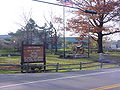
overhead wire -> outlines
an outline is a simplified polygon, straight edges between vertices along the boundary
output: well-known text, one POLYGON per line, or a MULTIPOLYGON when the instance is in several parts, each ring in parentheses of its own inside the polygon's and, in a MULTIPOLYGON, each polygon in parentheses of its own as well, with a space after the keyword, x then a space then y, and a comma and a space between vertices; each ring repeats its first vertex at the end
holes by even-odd
POLYGON ((79 7, 74 7, 62 4, 53 3, 45 1, 39 0, 32 0, 35 1, 48 4, 59 6, 68 7, 69 8, 78 9, 86 13, 97 14, 97 12, 92 10, 87 10, 81 9, 79 5, 73 2, 69 2, 76 5, 79 7))

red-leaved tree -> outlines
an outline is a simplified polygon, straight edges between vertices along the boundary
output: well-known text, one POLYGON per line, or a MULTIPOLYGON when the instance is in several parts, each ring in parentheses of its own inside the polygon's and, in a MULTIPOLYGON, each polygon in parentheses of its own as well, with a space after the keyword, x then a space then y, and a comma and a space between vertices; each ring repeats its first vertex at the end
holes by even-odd
POLYGON ((75 17, 72 18, 68 20, 67 30, 71 31, 75 33, 79 34, 79 35, 81 39, 86 36, 88 35, 88 31, 91 37, 92 38, 96 40, 98 44, 98 53, 103 53, 103 48, 102 41, 104 36, 120 32, 120 25, 119 27, 120 23, 120 0, 73 0, 75 4, 81 6, 79 7, 85 10, 93 10, 97 12, 97 14, 95 15, 83 12, 84 11, 78 10, 77 12, 75 16, 75 17))

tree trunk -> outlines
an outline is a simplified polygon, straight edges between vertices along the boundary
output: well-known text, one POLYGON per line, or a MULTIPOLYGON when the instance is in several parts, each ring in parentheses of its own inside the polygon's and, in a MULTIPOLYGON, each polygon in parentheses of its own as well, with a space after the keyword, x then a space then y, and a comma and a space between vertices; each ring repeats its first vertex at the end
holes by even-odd
POLYGON ((97 42, 98 44, 98 53, 103 53, 103 47, 102 42, 103 36, 102 32, 98 32, 100 33, 96 33, 98 34, 98 38, 97 42))

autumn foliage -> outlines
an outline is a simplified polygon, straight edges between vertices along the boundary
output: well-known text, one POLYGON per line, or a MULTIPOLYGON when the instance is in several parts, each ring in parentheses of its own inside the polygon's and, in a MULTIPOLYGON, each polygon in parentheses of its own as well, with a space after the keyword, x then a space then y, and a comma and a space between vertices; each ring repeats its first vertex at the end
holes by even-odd
POLYGON ((72 17, 72 18, 68 20, 67 29, 68 30, 74 32, 74 33, 79 35, 81 39, 87 36, 89 31, 89 33, 93 39, 96 38, 97 38, 98 48, 98 53, 102 53, 103 51, 102 42, 103 36, 104 36, 120 32, 120 26, 119 28, 120 18, 120 0, 77 0, 75 1, 73 0, 77 7, 79 7, 83 9, 84 10, 93 10, 97 12, 98 13, 94 15, 92 14, 86 13, 80 10, 77 10, 76 15, 75 13, 75 17, 72 17))

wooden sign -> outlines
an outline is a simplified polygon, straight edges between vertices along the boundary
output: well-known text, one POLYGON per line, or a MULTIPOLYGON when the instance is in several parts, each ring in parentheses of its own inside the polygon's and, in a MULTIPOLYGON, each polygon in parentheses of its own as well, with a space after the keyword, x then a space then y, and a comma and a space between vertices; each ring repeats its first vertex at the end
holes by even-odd
POLYGON ((44 62, 44 46, 42 45, 23 45, 23 49, 22 54, 23 52, 22 57, 22 63, 35 63, 44 62))

